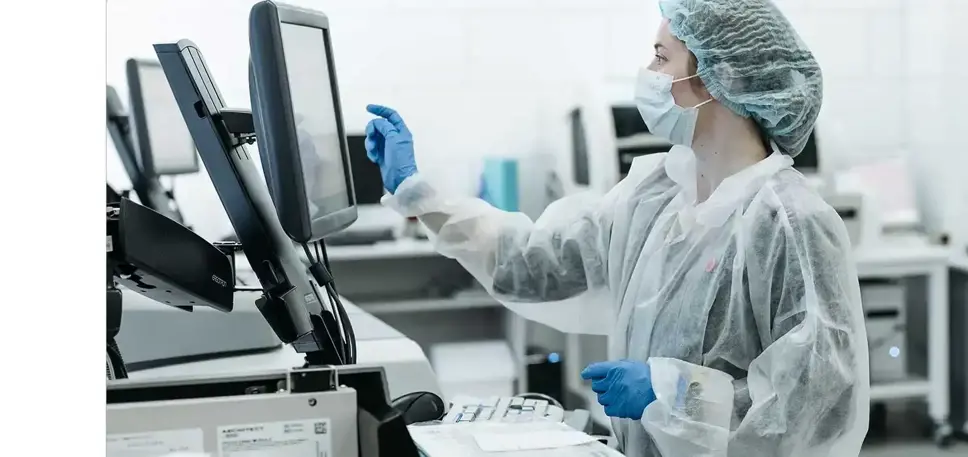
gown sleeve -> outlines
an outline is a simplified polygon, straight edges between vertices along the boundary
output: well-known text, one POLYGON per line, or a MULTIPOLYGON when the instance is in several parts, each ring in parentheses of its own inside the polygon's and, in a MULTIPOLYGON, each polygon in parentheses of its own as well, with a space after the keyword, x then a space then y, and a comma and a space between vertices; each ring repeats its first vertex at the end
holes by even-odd
MULTIPOLYGON (((480 199, 445 196, 419 175, 410 176, 401 184, 394 195, 384 197, 383 203, 406 217, 418 217, 430 231, 436 248, 442 255, 458 260, 495 299, 523 316, 565 332, 578 333, 608 334, 614 325, 614 310, 610 306, 608 265, 611 239, 615 236, 614 217, 639 182, 659 166, 663 155, 657 155, 648 162, 637 163, 630 175, 602 197, 587 193, 566 197, 551 204, 535 222, 523 214, 499 210, 480 199)), ((628 229, 619 228, 619 237, 628 229)))

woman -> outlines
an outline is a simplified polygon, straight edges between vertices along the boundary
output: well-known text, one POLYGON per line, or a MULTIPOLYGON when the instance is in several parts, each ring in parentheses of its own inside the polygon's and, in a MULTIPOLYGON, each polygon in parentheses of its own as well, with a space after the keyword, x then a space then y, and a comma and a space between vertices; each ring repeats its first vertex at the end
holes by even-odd
POLYGON ((869 389, 867 345, 856 272, 849 258, 850 246, 842 220, 792 167, 792 157, 801 152, 814 125, 822 100, 822 78, 818 64, 770 0, 659 0, 663 18, 652 63, 640 72, 634 100, 652 133, 666 137, 675 145, 665 157, 636 159, 628 176, 600 200, 581 203, 576 197, 555 202, 534 224, 524 215, 501 212, 480 201, 442 196, 416 172, 411 134, 399 115, 389 108, 368 106, 378 117, 367 126, 368 155, 380 166, 390 194, 384 201, 404 215, 418 217, 434 234, 439 252, 460 261, 497 299, 520 314, 567 332, 610 334, 609 361, 590 365, 583 373, 609 416, 623 452, 636 456, 857 456, 868 427, 869 389))

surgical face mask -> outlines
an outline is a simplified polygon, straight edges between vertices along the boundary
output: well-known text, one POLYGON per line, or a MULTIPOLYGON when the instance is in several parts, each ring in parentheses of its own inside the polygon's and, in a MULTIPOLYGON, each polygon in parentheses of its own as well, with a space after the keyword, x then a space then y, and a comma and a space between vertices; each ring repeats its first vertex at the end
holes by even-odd
POLYGON ((639 72, 636 88, 635 101, 640 114, 652 134, 665 138, 675 145, 691 147, 698 117, 698 108, 712 101, 712 98, 693 107, 686 108, 676 105, 671 90, 674 83, 689 80, 699 75, 695 75, 675 80, 671 75, 643 68, 639 72))

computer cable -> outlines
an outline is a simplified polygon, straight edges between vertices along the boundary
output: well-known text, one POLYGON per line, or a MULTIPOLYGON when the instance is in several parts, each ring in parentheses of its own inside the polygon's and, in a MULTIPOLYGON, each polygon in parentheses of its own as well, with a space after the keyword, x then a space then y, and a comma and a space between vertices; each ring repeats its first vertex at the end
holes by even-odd
MULTIPOLYGON (((303 244, 303 248, 310 263, 310 272, 319 284, 325 289, 334 312, 334 318, 338 320, 339 331, 342 338, 340 349, 343 353, 342 362, 348 364, 355 364, 357 359, 355 333, 344 307, 335 288, 334 281, 327 262, 319 257, 314 256, 308 244, 303 244)), ((322 251, 323 257, 328 259, 326 255, 325 246, 321 242, 317 242, 315 248, 317 252, 322 251)))
POLYGON ((523 393, 515 396, 518 397, 528 399, 539 399, 544 400, 555 406, 559 408, 564 409, 562 405, 559 401, 552 397, 548 395, 541 393, 523 393))
MULTIPOLYGON (((328 273, 313 256, 308 244, 301 244, 310 263, 310 272, 319 284, 325 284, 332 281, 331 277, 328 273)), ((327 337, 332 345, 337 351, 336 355, 340 364, 346 364, 353 363, 348 360, 347 347, 345 341, 341 341, 342 344, 337 345, 333 338, 333 329, 325 328, 327 337)), ((313 292, 319 302, 323 303, 317 289, 313 287, 313 292)), ((339 332, 338 335, 342 335, 342 329, 335 329, 339 332)))
MULTIPOLYGON (((342 303, 336 287, 335 280, 331 280, 327 285, 326 288, 331 300, 335 305, 342 326, 346 333, 349 356, 351 363, 356 363, 357 357, 357 345, 354 328, 342 303)), ((332 272, 325 244, 322 240, 315 242, 315 247, 317 254, 317 260, 321 258, 326 270, 332 272)))

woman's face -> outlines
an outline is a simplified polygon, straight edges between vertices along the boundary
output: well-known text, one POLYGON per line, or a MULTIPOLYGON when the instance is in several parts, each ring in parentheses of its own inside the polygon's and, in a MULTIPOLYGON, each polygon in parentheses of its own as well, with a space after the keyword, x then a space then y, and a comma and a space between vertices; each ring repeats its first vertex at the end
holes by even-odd
MULTIPOLYGON (((650 64, 647 68, 651 70, 671 75, 675 79, 679 79, 694 76, 696 70, 693 56, 683 43, 669 32, 669 20, 663 20, 660 26, 655 43, 655 54, 650 64)), ((677 105, 684 107, 690 107, 695 106, 709 99, 709 95, 698 78, 694 78, 689 80, 677 82, 672 85, 672 93, 677 105)))

